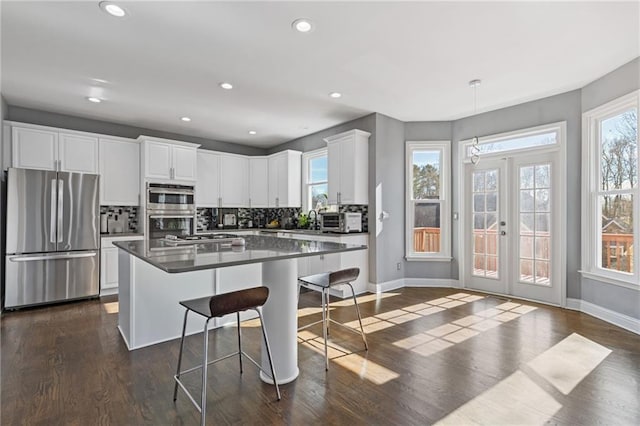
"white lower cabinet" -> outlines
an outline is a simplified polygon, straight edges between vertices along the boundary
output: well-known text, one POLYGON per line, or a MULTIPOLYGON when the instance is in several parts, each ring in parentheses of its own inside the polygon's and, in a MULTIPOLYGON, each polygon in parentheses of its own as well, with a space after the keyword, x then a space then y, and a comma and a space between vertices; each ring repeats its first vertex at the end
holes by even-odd
POLYGON ((100 296, 110 295, 118 293, 118 255, 119 249, 113 245, 113 242, 118 241, 142 240, 144 236, 140 235, 138 236, 124 236, 102 237, 101 242, 100 257, 100 296))

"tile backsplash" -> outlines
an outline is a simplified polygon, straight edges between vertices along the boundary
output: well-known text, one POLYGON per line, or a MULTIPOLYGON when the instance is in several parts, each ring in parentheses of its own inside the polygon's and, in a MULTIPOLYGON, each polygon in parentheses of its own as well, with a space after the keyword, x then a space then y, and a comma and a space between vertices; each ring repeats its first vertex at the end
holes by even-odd
POLYGON ((100 206, 101 226, 101 233, 108 232, 138 232, 138 206, 100 206), (106 230, 105 232, 103 219, 106 215, 106 230))
MULTIPOLYGON (((298 215, 304 212, 299 208, 208 208, 197 208, 196 227, 198 232, 218 229, 217 226, 221 217, 225 214, 237 214, 237 222, 240 228, 260 228, 264 227, 273 220, 277 219, 280 223, 280 227, 284 228, 289 227, 295 227, 298 215)), ((365 232, 368 230, 368 205, 341 205, 339 211, 342 212, 358 212, 362 213, 362 225, 365 232)))

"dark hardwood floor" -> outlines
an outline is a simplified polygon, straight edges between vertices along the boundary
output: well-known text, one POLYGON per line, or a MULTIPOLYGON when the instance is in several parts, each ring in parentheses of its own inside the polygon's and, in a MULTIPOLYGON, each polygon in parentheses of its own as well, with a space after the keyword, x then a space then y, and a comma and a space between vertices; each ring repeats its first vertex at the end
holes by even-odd
MULTIPOLYGON (((597 424, 640 425, 640 337, 587 315, 516 300, 511 301, 461 290, 405 288, 379 296, 365 295, 359 297, 370 349, 365 353, 360 337, 334 326, 331 330, 330 370, 325 373, 319 325, 299 337, 312 340, 299 345, 300 376, 295 382, 281 386, 282 400, 276 402, 274 388, 261 382, 257 371, 248 362, 241 377, 235 357, 210 368, 207 424, 351 424, 386 425, 463 424, 597 424)), ((113 297, 2 314, 1 337, 1 425, 197 425, 200 415, 181 391, 177 403, 172 402, 173 379, 179 346, 179 339, 130 352, 126 350, 117 330, 117 303, 113 297)), ((235 350, 235 329, 225 328, 211 333, 211 357, 235 350)), ((300 295, 300 325, 319 318, 319 294, 311 292, 300 295)), ((332 319, 353 324, 357 317, 349 301, 333 301, 332 319)), ((258 355, 260 338, 256 324, 248 321, 243 328, 245 349, 258 355)), ((184 366, 196 365, 200 357, 201 334, 187 338, 184 366)), ((197 373, 185 379, 196 394, 200 381, 197 373)))

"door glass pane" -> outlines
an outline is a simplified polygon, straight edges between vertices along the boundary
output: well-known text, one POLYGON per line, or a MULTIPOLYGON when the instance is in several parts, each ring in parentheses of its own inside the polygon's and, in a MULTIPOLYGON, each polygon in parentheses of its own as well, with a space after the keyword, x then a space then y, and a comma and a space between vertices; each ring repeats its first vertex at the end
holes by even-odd
POLYGON ((441 150, 415 150, 412 155, 412 173, 413 195, 413 200, 436 199, 440 199, 440 164, 441 150))
POLYGON ((519 172, 520 195, 519 206, 519 245, 518 249, 520 262, 520 282, 550 285, 551 233, 551 180, 551 164, 538 164, 520 167, 519 172))
POLYGON ((472 274, 476 276, 493 278, 498 279, 499 254, 498 249, 498 218, 499 214, 498 203, 498 170, 487 170, 483 171, 475 171, 472 176, 473 188, 472 198, 473 204, 473 240, 474 266, 472 274))
POLYGON ((633 262, 634 243, 633 234, 634 230, 633 215, 633 198, 631 194, 618 194, 610 195, 600 196, 600 202, 602 217, 600 238, 601 248, 601 268, 631 273, 635 270, 633 262))
POLYGON ((601 172, 601 189, 604 191, 635 188, 638 184, 638 160, 637 109, 633 108, 601 122, 600 130, 601 150, 600 164, 601 172))
POLYGON ((414 223, 413 242, 414 252, 419 253, 438 253, 441 251, 440 230, 440 202, 422 202, 414 204, 414 223))

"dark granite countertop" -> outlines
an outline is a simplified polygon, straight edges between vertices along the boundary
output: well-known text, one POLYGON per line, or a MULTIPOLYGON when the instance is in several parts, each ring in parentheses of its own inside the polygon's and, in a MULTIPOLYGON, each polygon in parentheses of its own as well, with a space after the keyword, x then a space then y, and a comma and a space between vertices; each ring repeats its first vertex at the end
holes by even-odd
POLYGON ((226 245, 216 242, 208 242, 185 245, 178 245, 160 240, 121 241, 112 243, 123 250, 168 273, 177 273, 254 263, 343 252, 361 250, 365 250, 367 246, 341 243, 301 240, 271 236, 259 236, 245 235, 245 246, 234 246, 226 245))
POLYGON ((236 229, 218 229, 202 231, 198 232, 198 234, 218 233, 241 233, 244 231, 258 231, 262 233, 276 233, 281 232, 288 233, 312 235, 329 236, 338 236, 363 235, 368 235, 368 232, 341 233, 335 232, 327 232, 316 230, 294 228, 296 229, 272 228, 240 228, 236 229))
POLYGON ((107 238, 126 237, 143 237, 144 235, 143 233, 133 232, 124 232, 120 233, 101 233, 100 236, 102 238, 107 238))

